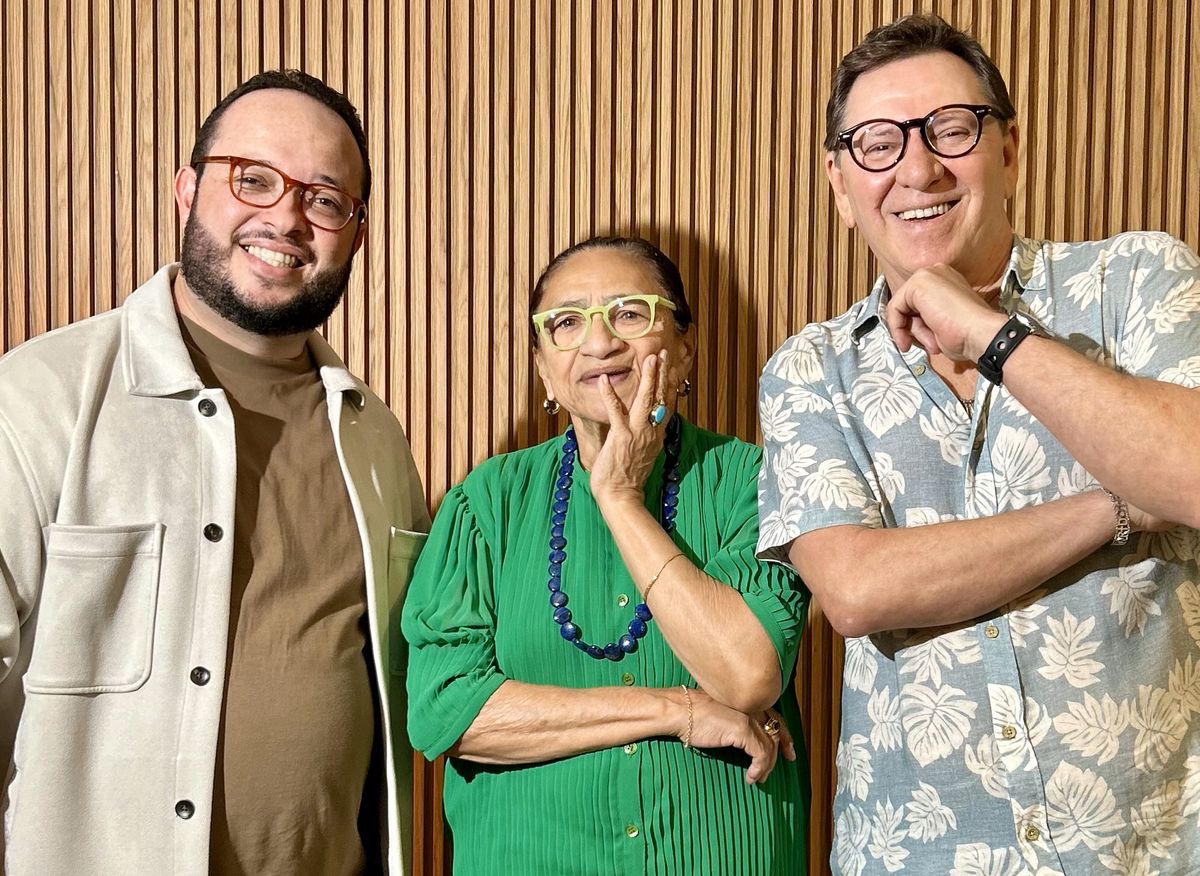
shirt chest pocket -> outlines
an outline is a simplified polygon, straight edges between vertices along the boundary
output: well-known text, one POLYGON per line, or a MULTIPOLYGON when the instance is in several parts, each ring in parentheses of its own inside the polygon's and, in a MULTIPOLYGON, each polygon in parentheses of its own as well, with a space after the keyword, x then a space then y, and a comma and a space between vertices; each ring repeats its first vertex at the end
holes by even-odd
POLYGON ((427 539, 428 534, 393 528, 389 548, 388 584, 389 612, 389 670, 395 674, 405 674, 407 665, 407 646, 400 631, 400 613, 406 591, 419 555, 427 539))
POLYGON ((29 693, 76 694, 135 691, 150 675, 164 526, 158 523, 127 526, 49 526, 46 530, 46 561, 30 667, 24 679, 29 693))

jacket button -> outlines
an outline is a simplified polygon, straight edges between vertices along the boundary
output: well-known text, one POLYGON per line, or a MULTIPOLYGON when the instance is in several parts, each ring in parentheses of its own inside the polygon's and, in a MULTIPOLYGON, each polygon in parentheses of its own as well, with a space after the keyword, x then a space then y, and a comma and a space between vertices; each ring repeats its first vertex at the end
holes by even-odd
POLYGON ((211 675, 209 671, 205 667, 197 666, 191 670, 190 677, 191 681, 198 686, 204 686, 209 682, 211 675))
POLYGON ((195 814, 195 806, 191 801, 185 799, 177 802, 175 806, 175 811, 178 817, 185 820, 189 819, 195 814))
POLYGON ((203 534, 206 539, 212 542, 219 542, 223 536, 223 530, 218 524, 210 523, 205 526, 203 530, 203 534))
POLYGON ((217 406, 211 399, 205 398, 198 403, 199 412, 206 417, 213 417, 217 412, 217 406))

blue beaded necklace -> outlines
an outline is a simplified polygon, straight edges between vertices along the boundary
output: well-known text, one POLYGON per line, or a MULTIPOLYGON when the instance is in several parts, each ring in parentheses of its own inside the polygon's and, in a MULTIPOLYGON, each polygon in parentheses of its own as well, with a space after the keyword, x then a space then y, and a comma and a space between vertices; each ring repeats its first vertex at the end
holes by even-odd
MULTIPOLYGON (((573 427, 569 427, 565 436, 554 497, 549 544, 549 576, 550 604, 553 609, 552 619, 558 624, 561 637, 594 659, 606 659, 617 662, 637 650, 638 640, 645 636, 653 613, 643 601, 635 605, 633 618, 619 639, 602 647, 583 641, 581 628, 572 620, 568 596, 561 586, 562 566, 566 559, 565 521, 569 506, 575 461, 578 445, 573 427)), ((681 437, 681 420, 675 415, 667 425, 661 501, 661 523, 668 535, 674 531, 679 491, 679 456, 681 437)))

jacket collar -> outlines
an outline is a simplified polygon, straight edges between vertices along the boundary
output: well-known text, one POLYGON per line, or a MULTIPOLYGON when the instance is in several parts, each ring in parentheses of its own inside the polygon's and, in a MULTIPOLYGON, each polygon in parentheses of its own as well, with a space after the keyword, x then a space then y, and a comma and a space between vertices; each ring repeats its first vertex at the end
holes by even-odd
MULTIPOLYGON (((182 337, 171 289, 180 265, 176 263, 163 267, 149 280, 130 295, 122 306, 122 345, 123 367, 128 391, 135 396, 161 397, 201 391, 205 387, 196 372, 182 337)), ((328 395, 346 393, 346 400, 361 410, 366 397, 358 381, 348 371, 339 357, 322 337, 314 331, 307 342, 328 395)))

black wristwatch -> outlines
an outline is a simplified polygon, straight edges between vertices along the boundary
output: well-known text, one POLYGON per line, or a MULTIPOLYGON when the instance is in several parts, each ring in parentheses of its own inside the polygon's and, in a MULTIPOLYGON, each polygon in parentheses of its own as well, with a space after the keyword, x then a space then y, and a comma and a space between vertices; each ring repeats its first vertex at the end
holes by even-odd
POLYGON ((986 350, 977 362, 977 368, 980 374, 995 385, 1002 384, 1002 372, 1004 363, 1020 343, 1031 334, 1038 335, 1042 334, 1026 315, 1021 313, 1014 313, 992 339, 986 350))

